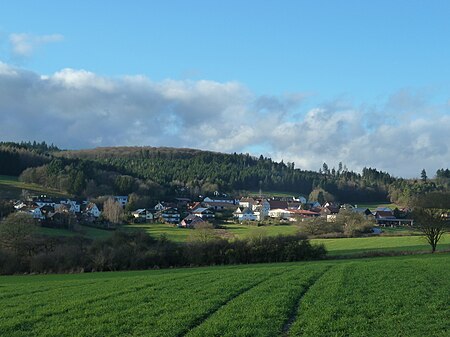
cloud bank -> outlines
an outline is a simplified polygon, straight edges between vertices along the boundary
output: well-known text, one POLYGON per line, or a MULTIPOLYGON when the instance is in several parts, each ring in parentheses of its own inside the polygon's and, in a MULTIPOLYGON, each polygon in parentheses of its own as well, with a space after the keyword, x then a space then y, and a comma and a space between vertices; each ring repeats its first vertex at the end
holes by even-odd
POLYGON ((60 34, 42 35, 41 36, 23 33, 13 33, 9 35, 9 41, 11 45, 12 54, 19 57, 30 57, 36 49, 46 44, 51 43, 63 41, 64 37, 60 34))
POLYGON ((351 169, 359 170, 366 166, 375 167, 399 176, 416 177, 424 167, 431 177, 438 168, 450 166, 450 110, 449 97, 441 104, 429 101, 425 94, 405 90, 395 93, 376 106, 356 106, 344 101, 325 102, 307 110, 308 95, 300 93, 281 96, 257 96, 240 83, 232 82, 222 83, 211 81, 181 81, 169 80, 154 82, 143 76, 129 76, 118 78, 108 78, 83 70, 64 69, 49 76, 45 76, 0 62, 0 141, 42 140, 66 148, 84 148, 100 146, 163 146, 186 147, 225 152, 249 152, 255 155, 263 154, 272 158, 296 163, 296 167, 317 170, 325 161, 331 167, 341 161, 351 169))

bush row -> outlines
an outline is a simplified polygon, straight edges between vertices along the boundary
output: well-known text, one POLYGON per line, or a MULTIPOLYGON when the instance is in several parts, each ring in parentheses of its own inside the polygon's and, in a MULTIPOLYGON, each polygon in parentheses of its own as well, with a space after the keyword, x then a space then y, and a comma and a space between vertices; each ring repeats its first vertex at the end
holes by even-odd
POLYGON ((284 262, 323 258, 326 254, 325 248, 321 245, 312 245, 304 236, 296 235, 291 236, 261 237, 230 241, 218 237, 207 241, 195 241, 181 244, 172 242, 163 237, 159 239, 153 239, 143 232, 130 232, 116 231, 110 238, 106 239, 90 241, 79 237, 69 238, 48 238, 42 237, 27 241, 25 250, 13 250, 4 247, 0 248, 0 274, 35 273, 57 273, 103 271, 129 270, 193 266, 257 263, 268 262, 284 262))

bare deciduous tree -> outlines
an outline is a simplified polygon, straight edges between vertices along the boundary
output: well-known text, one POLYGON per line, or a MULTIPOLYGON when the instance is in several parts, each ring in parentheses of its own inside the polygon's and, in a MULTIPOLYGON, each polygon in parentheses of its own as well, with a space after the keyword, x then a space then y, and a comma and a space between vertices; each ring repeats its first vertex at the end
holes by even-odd
POLYGON ((118 224, 122 221, 123 217, 123 209, 119 202, 112 198, 108 198, 105 202, 103 206, 103 216, 109 221, 114 224, 118 224))

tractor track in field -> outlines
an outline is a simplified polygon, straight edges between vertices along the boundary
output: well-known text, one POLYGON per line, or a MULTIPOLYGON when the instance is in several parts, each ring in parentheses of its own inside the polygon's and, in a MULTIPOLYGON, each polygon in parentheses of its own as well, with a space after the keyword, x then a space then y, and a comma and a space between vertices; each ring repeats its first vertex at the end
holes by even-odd
POLYGON ((333 267, 328 265, 325 270, 315 275, 309 279, 305 286, 303 290, 299 293, 294 305, 291 310, 291 314, 290 314, 288 319, 283 326, 281 337, 288 337, 292 325, 298 317, 302 300, 311 287, 322 277, 333 267))
POLYGON ((238 297, 251 290, 261 284, 275 277, 279 276, 288 272, 287 269, 280 272, 264 278, 258 282, 254 283, 249 286, 242 289, 231 296, 224 301, 220 303, 200 317, 192 324, 177 335, 179 337, 186 336, 189 332, 193 330, 202 324, 223 307, 224 307, 232 301, 238 297))
MULTIPOLYGON (((31 326, 35 324, 43 321, 49 317, 56 316, 64 315, 75 310, 81 306, 87 306, 92 304, 101 302, 107 300, 111 298, 116 298, 142 290, 146 288, 152 287, 159 288, 168 286, 167 283, 163 285, 159 286, 153 282, 147 282, 140 285, 134 285, 120 291, 99 295, 95 297, 75 303, 71 303, 67 306, 62 308, 55 309, 45 312, 40 313, 39 317, 34 317, 30 319, 25 322, 18 323, 11 326, 7 328, 12 332, 20 329, 24 326, 31 326)), ((177 282, 195 277, 196 273, 188 276, 184 275, 171 279, 170 282, 177 282)))

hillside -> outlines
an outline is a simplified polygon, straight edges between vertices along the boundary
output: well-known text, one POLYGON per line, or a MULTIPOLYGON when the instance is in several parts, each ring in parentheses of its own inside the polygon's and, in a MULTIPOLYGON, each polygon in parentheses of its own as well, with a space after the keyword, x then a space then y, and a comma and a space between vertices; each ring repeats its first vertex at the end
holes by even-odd
POLYGON ((294 168, 294 163, 275 162, 271 158, 250 156, 249 154, 229 154, 189 149, 162 148, 148 147, 118 147, 114 148, 100 148, 88 150, 57 152, 58 157, 68 159, 79 159, 93 161, 124 174, 151 181, 173 192, 178 189, 194 195, 200 193, 206 194, 218 190, 229 192, 244 190, 257 190, 261 188, 265 190, 288 192, 294 194, 309 195, 313 189, 320 188, 328 192, 336 198, 348 202, 361 200, 370 201, 387 200, 388 186, 393 180, 388 174, 371 169, 366 169, 362 175, 349 171, 341 167, 324 172, 308 171, 294 168))
POLYGON ((420 181, 395 178, 386 173, 373 168, 364 168, 361 173, 350 171, 341 162, 336 167, 329 167, 325 162, 318 172, 296 168, 294 163, 277 162, 264 156, 255 157, 248 154, 229 154, 191 149, 160 147, 113 147, 71 151, 61 150, 52 145, 24 143, 0 143, 0 161, 8 164, 0 166, 0 174, 19 176, 21 182, 32 183, 45 187, 64 191, 73 195, 85 197, 94 197, 111 194, 126 195, 133 193, 137 196, 146 200, 166 200, 179 196, 196 198, 200 195, 207 195, 217 191, 238 195, 243 195, 251 191, 271 191, 274 195, 281 192, 285 194, 310 196, 315 200, 322 199, 328 201, 336 200, 341 202, 358 203, 383 202, 391 201, 403 205, 408 205, 416 196, 436 190, 448 190, 450 186, 450 172, 447 168, 438 170, 434 179, 425 179, 420 181))

